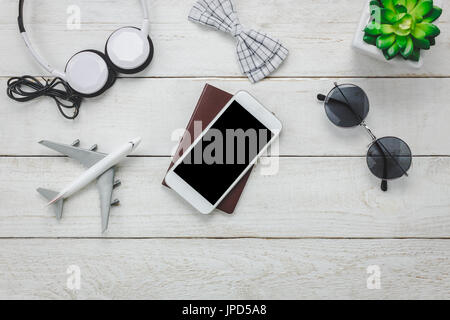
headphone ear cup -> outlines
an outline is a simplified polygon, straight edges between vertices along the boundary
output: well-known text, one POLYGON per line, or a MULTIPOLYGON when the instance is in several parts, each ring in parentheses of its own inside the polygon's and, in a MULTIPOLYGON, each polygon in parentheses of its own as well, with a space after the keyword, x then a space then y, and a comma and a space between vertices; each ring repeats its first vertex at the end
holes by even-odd
POLYGON ((95 50, 84 50, 76 54, 70 59, 66 65, 65 71, 67 82, 72 89, 81 96, 86 98, 90 98, 98 96, 102 94, 114 84, 116 77, 116 73, 110 66, 106 57, 102 52, 95 50))
POLYGON ((108 62, 109 71, 109 75, 107 83, 107 88, 105 90, 109 89, 110 88, 115 84, 117 77, 117 72, 113 69, 109 63, 108 62))
POLYGON ((149 66, 153 58, 154 48, 153 43, 150 37, 142 32, 139 28, 133 27, 123 27, 113 32, 109 38, 105 46, 105 56, 110 66, 117 72, 125 74, 132 74, 140 72, 149 66))

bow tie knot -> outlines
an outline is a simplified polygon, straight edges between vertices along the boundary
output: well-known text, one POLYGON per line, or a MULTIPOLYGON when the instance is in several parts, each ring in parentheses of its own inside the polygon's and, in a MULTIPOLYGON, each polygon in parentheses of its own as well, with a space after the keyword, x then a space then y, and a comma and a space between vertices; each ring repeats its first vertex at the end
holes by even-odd
POLYGON ((236 38, 236 37, 240 36, 243 32, 243 28, 242 25, 238 24, 235 24, 231 29, 230 33, 231 33, 232 36, 236 38))
POLYGON ((286 58, 288 54, 288 50, 277 40, 273 39, 267 35, 253 30, 244 30, 235 11, 231 0, 198 0, 194 5, 189 14, 189 20, 205 25, 210 26, 224 32, 230 33, 233 37, 237 39, 237 53, 241 71, 254 83, 261 80, 277 69, 286 58))

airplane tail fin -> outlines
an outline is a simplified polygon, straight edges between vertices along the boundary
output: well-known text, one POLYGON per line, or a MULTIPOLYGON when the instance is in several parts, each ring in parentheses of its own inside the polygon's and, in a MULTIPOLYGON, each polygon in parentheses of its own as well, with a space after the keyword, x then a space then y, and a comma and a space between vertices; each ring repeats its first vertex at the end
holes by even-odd
POLYGON ((62 216, 63 204, 64 199, 63 198, 59 199, 55 199, 55 197, 57 197, 59 193, 51 190, 42 188, 38 188, 37 191, 44 197, 49 201, 54 201, 49 204, 52 204, 55 211, 56 217, 59 221, 60 220, 62 216))

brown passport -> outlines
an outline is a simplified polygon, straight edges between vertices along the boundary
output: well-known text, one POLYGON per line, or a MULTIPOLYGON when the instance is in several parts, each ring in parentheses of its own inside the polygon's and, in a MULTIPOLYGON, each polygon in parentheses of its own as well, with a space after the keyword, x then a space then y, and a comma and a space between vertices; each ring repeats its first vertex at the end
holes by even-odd
MULTIPOLYGON (((195 109, 187 126, 185 135, 181 139, 177 150, 169 167, 169 170, 174 164, 183 154, 184 150, 186 150, 198 136, 209 124, 233 96, 229 93, 221 90, 213 86, 206 84, 195 109), (194 122, 201 120, 202 130, 194 133, 194 122)), ((226 213, 231 214, 233 213, 249 177, 251 173, 251 168, 244 176, 219 204, 217 208, 226 213)), ((165 181, 161 182, 167 187, 165 181)))

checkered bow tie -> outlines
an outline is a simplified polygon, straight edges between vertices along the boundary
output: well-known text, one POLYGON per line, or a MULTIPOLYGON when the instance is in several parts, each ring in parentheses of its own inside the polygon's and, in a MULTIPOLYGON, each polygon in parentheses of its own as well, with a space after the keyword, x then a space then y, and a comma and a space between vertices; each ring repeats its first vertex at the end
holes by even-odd
POLYGON ((265 34, 252 30, 245 30, 240 23, 231 0, 198 0, 194 5, 189 14, 189 20, 221 30, 230 34, 237 39, 237 55, 242 72, 247 76, 252 83, 258 82, 277 69, 286 58, 288 54, 288 50, 277 40, 271 38, 265 34))

